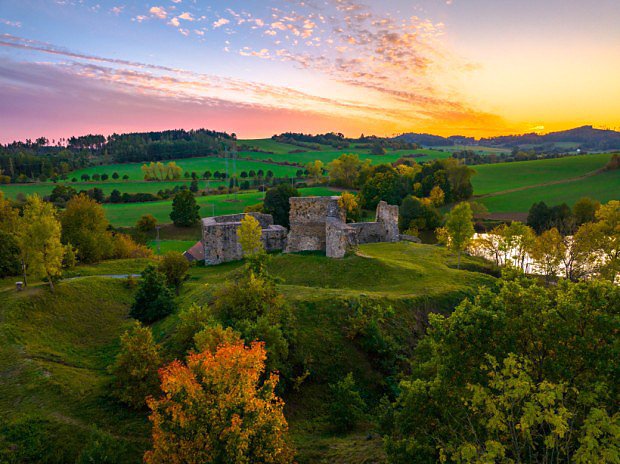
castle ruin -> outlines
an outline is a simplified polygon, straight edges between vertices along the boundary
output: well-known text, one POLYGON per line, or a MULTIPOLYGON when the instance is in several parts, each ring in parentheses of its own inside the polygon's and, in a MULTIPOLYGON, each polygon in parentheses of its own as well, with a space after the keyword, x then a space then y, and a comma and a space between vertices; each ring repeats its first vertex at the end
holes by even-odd
POLYGON ((323 251, 330 258, 342 258, 359 244, 382 242, 399 242, 398 220, 399 208, 381 201, 376 209, 376 222, 346 223, 346 213, 339 204, 337 195, 329 197, 290 197, 290 230, 278 225, 274 225, 272 215, 257 213, 246 213, 206 218, 202 220, 202 240, 185 253, 188 259, 204 259, 205 264, 212 265, 243 259, 243 252, 237 236, 237 230, 246 214, 253 216, 261 224, 263 245, 268 252, 281 250, 287 253, 306 251, 323 251), (193 253, 197 256, 192 256, 191 250, 199 250, 203 253, 193 253))

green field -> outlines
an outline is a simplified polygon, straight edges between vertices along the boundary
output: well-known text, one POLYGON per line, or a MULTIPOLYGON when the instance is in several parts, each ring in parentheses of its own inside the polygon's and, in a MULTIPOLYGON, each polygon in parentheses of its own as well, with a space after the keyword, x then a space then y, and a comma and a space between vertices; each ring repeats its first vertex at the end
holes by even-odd
POLYGON ((582 197, 589 197, 604 202, 620 199, 620 170, 606 172, 572 182, 540 186, 514 192, 485 197, 478 200, 486 206, 490 212, 504 213, 513 212, 527 212, 533 203, 543 201, 550 206, 565 203, 571 206, 582 197))
POLYGON ((385 155, 371 155, 367 149, 363 150, 354 148, 348 148, 350 149, 338 150, 329 149, 324 151, 311 151, 300 153, 294 153, 274 154, 254 152, 240 152, 239 156, 244 158, 248 157, 259 160, 287 161, 305 165, 310 162, 317 160, 321 160, 325 165, 337 158, 343 154, 358 154, 361 160, 370 159, 373 165, 387 163, 391 163, 406 155, 412 154, 416 155, 415 161, 420 162, 451 157, 451 152, 428 149, 410 150, 388 150, 385 155))
POLYGON ((534 185, 541 184, 578 177, 597 170, 603 168, 610 158, 612 154, 592 154, 588 155, 576 156, 552 159, 481 165, 473 167, 477 173, 472 179, 475 195, 481 195, 534 185))
MULTIPOLYGON (((171 210, 172 200, 144 203, 104 204, 103 207, 112 226, 121 227, 133 226, 140 217, 145 214, 151 214, 161 223, 171 223, 169 216, 171 210)), ((247 193, 239 193, 237 197, 238 201, 234 202, 234 195, 212 195, 196 198, 198 204, 201 208, 200 213, 202 217, 240 213, 246 206, 261 202, 265 193, 255 191, 247 193)), ((317 195, 322 196, 335 195, 334 191, 321 187, 300 189, 301 194, 305 196, 317 195)))
MULTIPOLYGON (((86 277, 60 282, 54 295, 39 285, 18 294, 0 283, 0 359, 0 443, 12 443, 16 451, 28 453, 25 462, 36 461, 45 455, 47 462, 74 462, 81 449, 91 443, 94 427, 111 436, 116 450, 122 450, 122 462, 140 463, 144 450, 149 447, 150 426, 144 413, 125 410, 109 396, 109 376, 106 369, 118 351, 118 338, 131 323, 128 313, 133 296, 122 280, 90 276, 136 272, 146 264, 145 260, 124 260, 77 268, 72 274, 86 277)), ((406 354, 422 331, 421 320, 429 310, 449 312, 463 297, 474 294, 479 286, 493 284, 493 278, 482 273, 455 270, 456 258, 441 248, 407 243, 363 245, 359 255, 335 261, 319 255, 274 255, 269 270, 282 283, 278 286, 290 303, 296 319, 297 334, 295 356, 307 360, 310 375, 298 391, 290 388, 284 395, 291 436, 298 451, 297 460, 300 464, 318 463, 385 462, 381 439, 366 440, 367 428, 339 436, 330 435, 326 414, 326 397, 329 393, 328 384, 337 381, 347 372, 353 372, 367 395, 378 397, 385 388, 385 380, 370 356, 347 336, 347 299, 363 294, 374 302, 392 306, 396 310, 387 322, 390 334, 406 354)), ((193 267, 179 299, 180 307, 207 301, 215 288, 234 276, 240 262, 211 267, 193 267)), ((176 327, 177 315, 173 314, 153 327, 154 334, 165 346, 176 327)), ((480 261, 465 257, 464 265, 478 270, 486 266, 480 261)))
MULTIPOLYGON (((87 174, 91 176, 96 173, 101 174, 105 173, 111 176, 115 171, 121 176, 128 175, 131 180, 143 180, 143 174, 141 170, 141 166, 146 163, 126 163, 122 164, 114 164, 84 168, 70 173, 69 178, 76 177, 79 181, 82 174, 87 174)), ((174 161, 182 168, 184 172, 196 172, 200 177, 207 169, 213 173, 216 171, 225 172, 227 163, 225 158, 211 157, 199 157, 197 158, 188 158, 170 161, 174 161)), ((249 172, 251 170, 257 171, 261 169, 265 172, 270 169, 276 177, 294 176, 299 167, 283 166, 268 164, 259 161, 237 160, 236 165, 238 175, 243 171, 249 172)), ((228 164, 229 173, 232 177, 233 169, 233 163, 229 159, 228 164)), ((169 161, 163 161, 165 164, 169 161)))
MULTIPOLYGON (((183 240, 161 240, 159 244, 160 252, 159 254, 164 254, 173 251, 182 253, 192 247, 198 240, 193 241, 183 240)), ((157 255, 157 244, 156 240, 151 240, 153 241, 149 241, 148 245, 157 255)))

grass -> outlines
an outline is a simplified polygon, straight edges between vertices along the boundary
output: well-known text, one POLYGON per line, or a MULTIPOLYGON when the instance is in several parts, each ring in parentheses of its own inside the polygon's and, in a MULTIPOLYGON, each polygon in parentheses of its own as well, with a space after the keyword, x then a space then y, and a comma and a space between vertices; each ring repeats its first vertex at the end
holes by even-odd
POLYGON ((361 160, 370 159, 373 165, 387 163, 391 163, 406 155, 415 154, 416 156, 415 160, 419 162, 446 158, 451 156, 451 152, 428 149, 410 150, 388 150, 385 155, 371 155, 368 149, 359 149, 353 148, 341 150, 330 149, 322 151, 311 151, 299 153, 276 153, 276 154, 252 152, 240 152, 239 156, 262 160, 286 161, 303 164, 303 165, 316 160, 321 160, 325 165, 344 154, 358 154, 361 160))
MULTIPOLYGON (((366 440, 369 424, 363 424, 351 434, 332 436, 325 414, 328 386, 347 372, 353 372, 367 398, 378 396, 386 381, 385 376, 376 370, 373 360, 347 336, 348 314, 347 301, 352 298, 370 298, 379 303, 392 305, 395 311, 387 323, 389 331, 404 349, 414 344, 422 330, 426 313, 430 311, 450 311, 463 297, 474 294, 480 285, 493 285, 493 279, 485 274, 455 269, 456 258, 442 248, 408 243, 361 245, 358 255, 339 260, 331 260, 318 254, 274 255, 269 266, 270 272, 283 282, 278 286, 290 303, 297 321, 296 355, 304 360, 310 375, 298 391, 290 390, 284 395, 292 439, 299 452, 296 460, 301 463, 385 462, 380 439, 366 440)), ((5 421, 0 429, 0 438, 10 436, 18 450, 45 443, 34 460, 45 456, 47 462, 75 462, 75 457, 86 443, 93 426, 114 435, 118 447, 124 445, 123 462, 138 463, 148 444, 150 430, 144 414, 127 412, 109 398, 107 366, 118 351, 118 338, 131 323, 127 313, 133 294, 120 280, 92 277, 58 283, 55 295, 42 287, 31 287, 26 292, 2 291, 0 310, 0 415, 5 421), (27 435, 18 433, 24 420, 33 425, 27 435)), ((180 306, 207 301, 213 288, 232 278, 242 263, 237 262, 213 267, 194 267, 179 299, 180 306)), ((146 260, 122 260, 77 268, 76 273, 86 275, 134 272, 143 268, 146 260)), ((166 340, 174 329, 177 318, 176 313, 153 327, 157 340, 166 340)), ((467 258, 463 261, 469 268, 482 270, 489 267, 480 260, 467 258)))
MULTIPOLYGON (((160 240, 160 256, 171 251, 180 252, 185 252, 195 244, 196 244, 197 240, 188 241, 184 240, 160 240)), ((150 241, 148 244, 151 249, 157 254, 157 241, 150 241)))
POLYGON ((588 173, 595 171, 604 167, 611 157, 611 154, 591 154, 589 155, 575 156, 552 159, 492 164, 475 166, 477 174, 473 176, 472 181, 475 195, 481 195, 550 182, 582 176, 588 173))
MULTIPOLYGON (((101 174, 105 173, 111 176, 113 172, 117 172, 121 176, 128 175, 131 180, 143 180, 143 174, 141 170, 141 166, 146 163, 127 163, 123 164, 114 164, 90 167, 82 169, 73 172, 68 176, 80 179, 81 174, 87 174, 91 176, 96 173, 101 174)), ((213 174, 215 171, 226 172, 226 159, 215 157, 198 157, 174 160, 183 170, 183 172, 196 172, 200 177, 205 171, 210 170, 213 174)), ((239 174, 243 171, 249 172, 251 170, 257 171, 261 169, 265 172, 270 169, 277 177, 294 176, 298 168, 289 166, 281 166, 258 161, 236 160, 236 169, 239 174)), ((229 159, 228 164, 229 172, 232 176, 233 163, 229 159)), ((161 161, 166 164, 169 161, 161 161)))
MULTIPOLYGON (((107 217, 111 224, 118 227, 126 227, 133 226, 140 217, 145 214, 151 214, 161 223, 171 223, 169 215, 172 209, 172 200, 145 203, 109 204, 103 205, 107 217)), ((243 211, 246 206, 262 201, 265 193, 256 192, 238 193, 238 201, 234 202, 234 195, 213 195, 201 197, 197 197, 197 202, 200 207, 200 217, 207 217, 214 215, 236 214, 243 211)), ((325 196, 335 194, 331 189, 320 187, 301 189, 302 195, 312 195, 325 196)))
POLYGON ((521 212, 527 212, 533 203, 543 201, 550 206, 566 203, 571 206, 582 197, 589 197, 604 202, 620 199, 620 171, 615 170, 602 173, 573 182, 535 187, 524 190, 482 198, 478 200, 486 206, 490 212, 504 213, 521 212))

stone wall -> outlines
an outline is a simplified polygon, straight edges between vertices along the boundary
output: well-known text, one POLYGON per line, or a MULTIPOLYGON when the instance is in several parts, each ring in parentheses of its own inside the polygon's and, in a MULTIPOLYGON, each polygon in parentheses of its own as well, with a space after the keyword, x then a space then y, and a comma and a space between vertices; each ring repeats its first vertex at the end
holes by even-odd
POLYGON ((357 245, 357 230, 351 225, 339 220, 339 219, 329 217, 326 222, 326 256, 332 258, 342 258, 349 252, 355 249, 357 245))
MULTIPOLYGON (((273 224, 272 215, 257 213, 247 213, 258 220, 262 228, 262 241, 267 251, 283 250, 287 253, 305 251, 324 251, 328 257, 342 258, 359 244, 382 242, 395 242, 399 240, 398 227, 398 206, 393 206, 381 201, 377 207, 377 218, 376 222, 346 224, 346 213, 338 204, 338 196, 330 197, 294 197, 290 199, 290 232, 281 226, 273 224)), ((243 259, 243 253, 237 237, 237 230, 246 214, 239 214, 207 218, 202 220, 202 242, 204 249, 204 259, 206 264, 214 264, 243 259)))
POLYGON ((338 196, 330 197, 294 197, 290 198, 290 229, 285 250, 286 253, 305 251, 324 251, 326 248, 326 224, 327 218, 334 218, 344 223, 346 218, 344 210, 338 206, 338 196))
POLYGON ((395 242, 399 241, 399 231, 398 227, 399 211, 399 207, 396 205, 389 205, 384 201, 380 201, 377 207, 376 214, 376 219, 383 229, 383 242, 395 242))
MULTIPOLYGON (((237 230, 246 214, 241 214, 211 217, 202 220, 202 241, 204 249, 204 257, 205 263, 210 265, 243 259, 243 251, 237 237, 237 230)), ((286 240, 287 232, 286 228, 278 225, 273 225, 273 219, 271 215, 256 213, 247 213, 257 219, 262 228, 262 241, 267 251, 276 251, 284 249, 286 240)))

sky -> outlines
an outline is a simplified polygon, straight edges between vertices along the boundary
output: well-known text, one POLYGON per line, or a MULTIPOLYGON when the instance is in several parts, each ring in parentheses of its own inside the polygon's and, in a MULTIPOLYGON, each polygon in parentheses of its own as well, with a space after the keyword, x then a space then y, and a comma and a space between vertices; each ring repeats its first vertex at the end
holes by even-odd
POLYGON ((620 1, 616 0, 327 0, 231 0, 0 0, 0 143, 45 136, 53 140, 73 135, 203 127, 237 134, 241 138, 267 137, 284 131, 314 133, 334 131, 357 137, 360 133, 387 136, 410 131, 480 137, 529 132, 548 132, 586 125, 620 130, 620 1))

